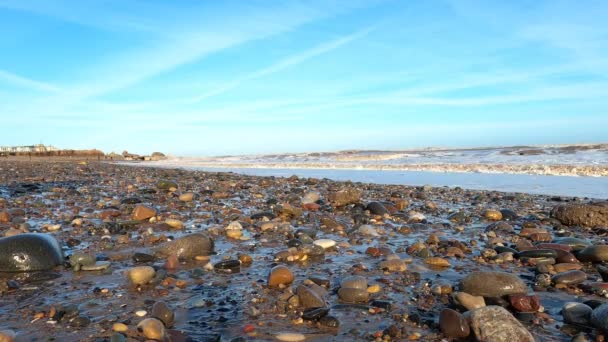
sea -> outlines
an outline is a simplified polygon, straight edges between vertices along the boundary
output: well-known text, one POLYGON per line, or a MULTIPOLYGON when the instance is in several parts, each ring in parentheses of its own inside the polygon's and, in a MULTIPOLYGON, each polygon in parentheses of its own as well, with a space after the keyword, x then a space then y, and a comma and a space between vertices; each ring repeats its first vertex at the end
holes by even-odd
POLYGON ((608 199, 608 144, 586 144, 582 145, 553 145, 469 148, 465 149, 434 148, 388 151, 355 150, 332 152, 296 153, 203 157, 183 157, 171 156, 161 161, 145 162, 146 166, 220 172, 232 172, 251 175, 286 177, 292 176, 322 178, 345 181, 421 186, 426 185, 438 187, 456 187, 479 190, 493 190, 506 192, 539 194, 566 197, 579 197, 603 200, 608 199))

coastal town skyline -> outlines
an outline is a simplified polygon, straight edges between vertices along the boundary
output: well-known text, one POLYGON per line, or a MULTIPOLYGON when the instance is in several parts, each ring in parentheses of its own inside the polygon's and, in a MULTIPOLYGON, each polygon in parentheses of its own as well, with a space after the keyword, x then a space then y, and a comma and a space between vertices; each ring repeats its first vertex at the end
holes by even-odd
POLYGON ((514 2, 441 1, 419 2, 378 1, 314 2, 185 3, 178 6, 154 2, 121 1, 76 3, 68 1, 23 1, 0 0, 0 28, 12 34, 0 37, 3 53, 0 57, 0 124, 5 128, 0 145, 29 145, 41 138, 60 148, 140 151, 148 154, 158 150, 173 155, 210 155, 333 151, 353 149, 395 150, 435 146, 460 147, 593 143, 607 142, 608 66, 605 19, 608 5, 600 1, 577 3, 564 1, 514 2))

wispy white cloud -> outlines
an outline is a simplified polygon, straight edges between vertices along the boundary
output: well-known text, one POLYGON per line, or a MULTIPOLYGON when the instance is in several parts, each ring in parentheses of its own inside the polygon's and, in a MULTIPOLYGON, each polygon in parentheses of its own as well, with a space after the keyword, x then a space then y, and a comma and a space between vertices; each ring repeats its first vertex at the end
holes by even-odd
POLYGON ((190 102, 196 103, 208 98, 224 93, 239 86, 243 83, 264 77, 284 70, 302 63, 308 60, 339 48, 370 33, 375 28, 372 26, 327 42, 318 45, 312 48, 287 57, 269 66, 245 75, 208 92, 192 99, 190 102))
POLYGON ((0 82, 3 82, 16 86, 46 92, 53 92, 53 93, 61 91, 61 88, 55 85, 48 83, 35 80, 9 72, 4 70, 0 70, 0 82))

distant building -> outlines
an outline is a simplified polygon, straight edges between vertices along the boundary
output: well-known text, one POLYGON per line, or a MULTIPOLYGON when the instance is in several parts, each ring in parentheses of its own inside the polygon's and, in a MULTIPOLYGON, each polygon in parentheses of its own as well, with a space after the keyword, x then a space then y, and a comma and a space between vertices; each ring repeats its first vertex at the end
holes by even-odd
POLYGON ((30 152, 37 153, 55 151, 59 150, 55 147, 50 145, 48 146, 41 144, 35 144, 37 145, 21 146, 0 146, 0 152, 9 153, 26 153, 30 152))

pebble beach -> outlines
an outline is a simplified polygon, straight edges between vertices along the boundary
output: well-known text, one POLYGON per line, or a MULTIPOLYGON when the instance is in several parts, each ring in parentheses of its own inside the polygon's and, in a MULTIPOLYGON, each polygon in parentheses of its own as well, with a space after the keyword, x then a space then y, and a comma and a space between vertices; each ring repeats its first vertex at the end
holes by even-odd
POLYGON ((271 177, 122 165, 107 162, 58 160, 5 160, 0 166, 0 341, 450 341, 604 341, 608 330, 608 203, 596 199, 426 186, 387 185, 298 177, 271 177))

